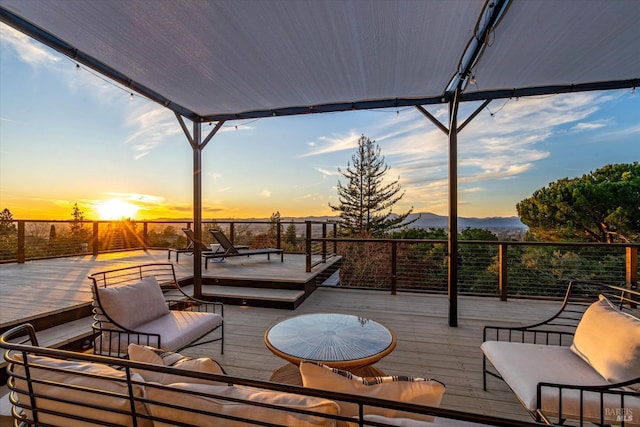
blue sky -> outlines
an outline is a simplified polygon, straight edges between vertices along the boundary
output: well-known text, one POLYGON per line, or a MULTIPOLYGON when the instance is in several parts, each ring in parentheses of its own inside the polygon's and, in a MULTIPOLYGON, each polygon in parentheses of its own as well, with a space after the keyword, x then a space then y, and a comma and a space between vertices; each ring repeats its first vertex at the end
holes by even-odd
MULTIPOLYGON (((192 153, 172 112, 137 95, 131 101, 129 93, 60 55, 0 23, 0 209, 9 208, 16 219, 69 219, 73 204, 77 202, 89 220, 106 216, 98 209, 113 199, 136 209, 135 219, 186 218, 192 215, 192 153)), ((388 179, 398 179, 406 195, 393 211, 402 212, 413 207, 415 212, 447 213, 447 137, 413 108, 403 108, 228 122, 203 151, 203 218, 267 217, 277 210, 284 217, 332 214, 327 203, 337 204, 338 167, 347 167, 361 133, 378 142, 389 168, 388 179)), ((633 90, 622 90, 494 101, 459 134, 459 215, 465 217, 516 216, 516 203, 559 178, 579 176, 611 163, 626 163, 640 160, 640 98, 633 90)), ((447 106, 432 106, 427 109, 446 124, 447 106)), ((460 123, 475 108, 475 104, 461 106, 460 123)))

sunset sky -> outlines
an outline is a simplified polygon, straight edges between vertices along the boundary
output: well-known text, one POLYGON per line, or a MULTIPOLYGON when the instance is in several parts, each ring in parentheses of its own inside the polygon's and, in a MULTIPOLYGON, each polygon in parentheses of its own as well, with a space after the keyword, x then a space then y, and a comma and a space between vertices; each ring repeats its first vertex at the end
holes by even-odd
MULTIPOLYGON (((87 219, 113 219, 123 215, 137 220, 192 217, 192 151, 172 112, 137 95, 131 100, 128 91, 0 23, 0 209, 8 208, 16 219, 70 219, 73 206, 76 202, 87 219)), ((389 179, 398 179, 406 195, 393 211, 402 212, 413 206, 415 212, 447 213, 447 137, 413 108, 403 108, 228 122, 203 151, 203 219, 267 217, 278 210, 283 218, 332 214, 327 203, 337 204, 338 169, 347 167, 361 134, 377 141, 390 168, 389 179)), ((609 163, 627 163, 640 160, 640 97, 633 90, 628 90, 493 101, 459 136, 459 215, 465 217, 516 216, 516 203, 559 178, 581 176, 609 163)), ((427 109, 446 123, 447 106, 432 106, 427 109)), ((475 108, 475 104, 462 106, 460 122, 475 108)))

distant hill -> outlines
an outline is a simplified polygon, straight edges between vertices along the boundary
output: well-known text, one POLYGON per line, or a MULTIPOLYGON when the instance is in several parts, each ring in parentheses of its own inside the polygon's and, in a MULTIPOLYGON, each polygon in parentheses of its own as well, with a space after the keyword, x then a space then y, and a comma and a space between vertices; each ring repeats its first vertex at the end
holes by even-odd
MULTIPOLYGON (((458 228, 463 229, 469 227, 490 230, 515 229, 525 231, 529 228, 521 222, 519 217, 515 216, 505 217, 472 218, 458 217, 458 228)), ((446 216, 442 215, 438 215, 428 212, 422 212, 409 215, 408 219, 413 219, 419 216, 420 218, 410 225, 411 228, 448 228, 448 220, 446 216)), ((283 216, 281 221, 294 221, 298 222, 311 221, 334 221, 339 218, 336 216, 315 216, 297 217, 283 216)), ((215 218, 215 221, 223 222, 236 221, 249 221, 264 222, 269 221, 269 218, 215 218)), ((171 221, 189 221, 185 219, 171 219, 171 221)), ((213 218, 204 218, 205 221, 211 221, 213 218)))
MULTIPOLYGON (((458 225, 459 229, 470 228, 474 228, 494 230, 515 229, 523 231, 529 229, 520 220, 516 215, 512 217, 493 217, 481 218, 471 217, 467 218, 463 217, 458 217, 458 225)), ((448 217, 427 212, 412 214, 407 219, 412 219, 420 217, 408 227, 412 228, 448 228, 448 217)), ((337 220, 338 216, 319 216, 297 217, 288 217, 283 216, 281 221, 326 221, 337 220)), ((230 221, 268 221, 268 218, 216 218, 216 220, 221 222, 230 221)))
MULTIPOLYGON (((462 217, 458 217, 458 228, 462 229, 467 228, 492 229, 521 229, 526 230, 528 227, 522 223, 518 216, 512 217, 496 217, 478 218, 472 217, 468 218, 462 217)), ((448 217, 429 213, 411 214, 407 219, 419 218, 408 227, 417 228, 448 228, 448 217)))

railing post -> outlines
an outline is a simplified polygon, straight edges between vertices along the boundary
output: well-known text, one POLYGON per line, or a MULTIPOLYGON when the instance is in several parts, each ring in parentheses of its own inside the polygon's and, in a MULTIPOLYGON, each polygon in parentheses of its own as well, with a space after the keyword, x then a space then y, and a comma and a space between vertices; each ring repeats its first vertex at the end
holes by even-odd
MULTIPOLYGON (((333 223, 333 238, 336 239, 337 239, 337 223, 333 223)), ((333 255, 337 255, 337 240, 334 240, 333 243, 333 255)))
POLYGON ((93 256, 98 256, 99 250, 99 223, 97 222, 93 222, 92 243, 92 250, 93 256))
MULTIPOLYGON (((324 240, 322 242, 322 259, 323 263, 326 263, 327 255, 327 245, 326 240, 324 240)), ((327 230, 326 223, 322 223, 322 239, 326 239, 327 235, 327 230)))
POLYGON ((306 229, 305 249, 306 263, 306 272, 311 272, 311 222, 309 221, 305 221, 306 229))
POLYGON ((148 232, 148 224, 145 220, 145 222, 143 222, 143 249, 147 250, 149 245, 148 232))
POLYGON ((235 224, 234 222, 230 222, 229 227, 229 237, 233 245, 234 242, 235 244, 235 224))
POLYGON ((276 248, 279 249, 282 247, 281 244, 281 224, 279 219, 277 222, 277 227, 276 236, 277 244, 276 248))
POLYGON ((397 289, 397 242, 392 240, 391 245, 391 295, 396 295, 397 289))
POLYGON ((499 285, 500 301, 507 301, 508 289, 508 244, 505 242, 501 242, 499 246, 499 285))
POLYGON ((632 246, 626 247, 626 284, 627 288, 632 289, 636 289, 638 284, 638 247, 632 246))
POLYGON ((25 245, 25 220, 18 220, 18 226, 17 233, 18 231, 17 252, 17 259, 18 263, 25 263, 25 254, 26 250, 25 245))

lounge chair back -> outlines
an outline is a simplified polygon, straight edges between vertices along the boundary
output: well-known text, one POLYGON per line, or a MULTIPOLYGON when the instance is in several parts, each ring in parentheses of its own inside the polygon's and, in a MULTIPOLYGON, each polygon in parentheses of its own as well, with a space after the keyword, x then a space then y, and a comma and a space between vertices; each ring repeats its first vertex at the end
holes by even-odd
MULTIPOLYGON (((193 248, 196 243, 196 239, 193 230, 189 228, 183 228, 182 230, 188 238, 189 242, 188 248, 193 248)), ((198 241, 199 246, 200 244, 201 251, 209 251, 211 247, 209 247, 201 241, 198 241)))
POLYGON ((234 246, 232 243, 222 231, 218 230, 210 230, 211 233, 218 242, 223 248, 226 254, 235 255, 239 254, 238 250, 234 246))

